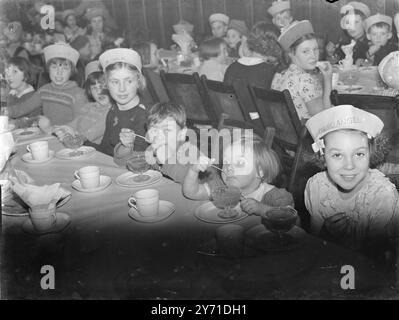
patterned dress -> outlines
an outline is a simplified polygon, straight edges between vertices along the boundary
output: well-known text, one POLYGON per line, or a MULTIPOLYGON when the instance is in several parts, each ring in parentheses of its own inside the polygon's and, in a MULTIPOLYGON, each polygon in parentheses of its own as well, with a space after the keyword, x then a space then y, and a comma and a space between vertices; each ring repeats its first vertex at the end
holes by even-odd
POLYGON ((272 82, 271 88, 275 90, 281 91, 288 89, 290 93, 297 112, 300 119, 307 119, 311 117, 306 105, 306 103, 322 96, 323 94, 323 82, 321 74, 313 74, 305 71, 295 64, 291 64, 288 69, 281 73, 276 73, 272 82))

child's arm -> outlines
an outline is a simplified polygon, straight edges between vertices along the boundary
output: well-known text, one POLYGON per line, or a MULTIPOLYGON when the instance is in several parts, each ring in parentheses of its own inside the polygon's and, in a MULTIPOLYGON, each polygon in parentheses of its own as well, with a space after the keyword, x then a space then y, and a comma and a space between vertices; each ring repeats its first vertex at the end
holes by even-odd
POLYGON ((36 91, 31 97, 24 101, 20 103, 13 105, 8 106, 9 116, 11 118, 18 118, 29 114, 42 106, 42 102, 39 91, 36 91))
POLYGON ((247 198, 242 200, 241 201, 240 206, 243 211, 250 215, 258 215, 260 216, 270 210, 273 207, 258 201, 252 198, 247 198))
POLYGON ((210 196, 209 192, 204 184, 199 184, 199 172, 204 172, 214 161, 214 159, 210 159, 206 157, 199 157, 198 164, 194 164, 190 166, 185 177, 183 184, 183 194, 188 198, 195 200, 208 200, 210 196))

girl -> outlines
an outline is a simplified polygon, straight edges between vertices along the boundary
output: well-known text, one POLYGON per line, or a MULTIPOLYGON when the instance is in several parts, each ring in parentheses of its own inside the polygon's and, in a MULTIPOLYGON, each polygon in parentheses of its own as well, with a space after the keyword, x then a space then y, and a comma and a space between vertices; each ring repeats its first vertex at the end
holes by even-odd
POLYGON ((300 119, 307 119, 319 112, 330 107, 331 107, 330 96, 332 88, 332 68, 329 62, 319 63, 319 47, 311 23, 306 20, 291 24, 281 35, 278 39, 279 43, 289 56, 291 63, 287 69, 281 73, 276 73, 272 83, 271 88, 278 91, 289 90, 297 112, 300 119))
POLYGON ((397 223, 399 216, 398 193, 394 185, 378 169, 370 169, 370 157, 380 148, 375 142, 383 127, 383 123, 377 116, 349 105, 341 105, 324 111, 314 116, 307 121, 306 125, 315 142, 312 146, 315 152, 320 152, 328 170, 321 172, 312 177, 307 183, 305 191, 305 204, 310 214, 312 233, 356 249, 364 249, 391 236, 399 236, 397 223))
MULTIPOLYGON (((134 50, 122 48, 117 48, 106 51, 98 58, 105 73, 106 84, 111 97, 111 108, 107 115, 104 135, 100 145, 93 145, 100 151, 109 155, 115 155, 115 162, 125 166, 125 159, 130 155, 132 150, 137 151, 144 151, 148 144, 141 138, 135 139, 135 133, 145 137, 146 131, 145 127, 146 117, 146 110, 140 99, 139 92, 145 88, 145 80, 141 72, 142 64, 139 54, 134 50)), ((87 141, 86 145, 91 145, 87 141)))
POLYGON ((39 110, 42 106, 43 115, 50 119, 51 123, 58 125, 65 124, 71 121, 81 113, 81 106, 86 104, 87 99, 83 90, 74 81, 70 81, 70 77, 75 73, 75 68, 79 57, 79 53, 68 45, 64 43, 58 43, 44 48, 44 56, 51 83, 45 85, 39 88, 30 98, 25 101, 9 106, 9 114, 10 118, 18 118, 29 114, 34 111, 39 110))
MULTIPOLYGON (((10 88, 8 100, 8 105, 14 105, 18 103, 22 103, 27 100, 33 95, 35 91, 33 87, 29 84, 31 77, 31 65, 29 61, 24 58, 20 57, 14 57, 9 60, 6 67, 5 73, 5 77, 8 83, 10 88)), ((27 117, 31 117, 39 115, 40 110, 36 110, 26 115, 27 117)), ((23 126, 23 118, 19 118, 15 123, 17 127, 23 126)))
MULTIPOLYGON (((229 186, 234 186, 240 189, 244 198, 240 205, 242 210, 249 214, 261 215, 267 211, 272 207, 287 206, 287 205, 294 206, 292 195, 283 189, 279 189, 269 183, 275 179, 279 172, 279 161, 277 155, 266 144, 259 136, 251 134, 246 134, 234 140, 232 144, 226 146, 223 152, 223 167, 222 180, 229 186)), ((204 184, 199 184, 198 173, 204 171, 213 163, 213 159, 204 158, 200 158, 199 164, 193 164, 188 171, 185 178, 183 186, 183 192, 186 197, 197 200, 206 200, 210 198, 212 191, 213 183, 209 182, 204 184)))
POLYGON ((89 22, 89 29, 88 36, 90 45, 91 57, 93 59, 97 57, 101 53, 103 49, 103 44, 105 36, 104 30, 104 26, 105 14, 104 10, 100 8, 89 8, 86 14, 86 17, 89 22))
POLYGON ((229 57, 235 58, 239 58, 239 49, 241 45, 246 39, 248 33, 248 29, 244 21, 238 20, 230 20, 229 26, 227 31, 226 40, 228 47, 229 57))
POLYGON ((200 56, 204 61, 199 69, 198 73, 201 75, 205 75, 208 79, 222 82, 227 68, 226 59, 228 55, 227 50, 227 46, 224 40, 220 38, 212 38, 201 43, 200 48, 200 56))
POLYGON ((58 126, 52 128, 47 118, 43 117, 39 120, 39 127, 43 130, 49 132, 54 131, 60 140, 63 140, 66 134, 74 135, 78 134, 90 141, 96 143, 100 143, 102 139, 105 129, 105 119, 111 105, 108 93, 105 89, 105 78, 98 61, 93 61, 88 64, 85 69, 85 88, 86 94, 90 102, 83 106, 81 115, 80 115, 72 121, 63 126, 58 126))
POLYGON ((71 42, 77 37, 80 35, 82 36, 86 34, 86 30, 79 27, 77 24, 76 14, 74 10, 70 9, 66 10, 62 13, 62 14, 64 25, 65 25, 64 30, 64 34, 67 42, 71 42))

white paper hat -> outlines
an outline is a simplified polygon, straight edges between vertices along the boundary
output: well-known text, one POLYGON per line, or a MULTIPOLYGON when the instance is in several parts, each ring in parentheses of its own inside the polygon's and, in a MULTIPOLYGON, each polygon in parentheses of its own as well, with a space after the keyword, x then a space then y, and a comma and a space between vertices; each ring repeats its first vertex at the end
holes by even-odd
POLYGON ((123 48, 117 48, 111 49, 106 51, 99 56, 99 61, 104 71, 107 66, 118 62, 122 62, 130 64, 134 66, 141 72, 142 64, 140 56, 137 52, 131 49, 123 48))
POLYGON ((342 7, 341 8, 340 13, 344 15, 345 15, 351 12, 353 8, 354 9, 357 10, 361 12, 367 17, 369 17, 371 13, 371 12, 369 8, 366 4, 360 2, 354 1, 352 1, 342 7))
POLYGON ((216 14, 212 14, 209 18, 209 23, 211 24, 216 21, 220 21, 228 25, 229 23, 230 18, 226 15, 221 13, 214 13, 216 14))
POLYGON ((190 23, 186 21, 182 20, 177 23, 178 24, 173 25, 173 28, 174 32, 179 34, 180 33, 186 32, 191 33, 193 32, 194 26, 190 23))
POLYGON ((290 2, 291 1, 283 0, 278 0, 273 2, 271 7, 268 9, 268 13, 272 16, 274 17, 277 14, 283 11, 291 9, 290 2))
POLYGON ((85 79, 86 81, 88 77, 91 73, 98 72, 102 72, 102 70, 100 66, 100 64, 98 60, 96 60, 88 63, 85 68, 85 79))
POLYGON ((313 28, 311 24, 308 20, 304 20, 300 21, 296 21, 294 22, 284 30, 280 36, 279 35, 278 41, 284 50, 287 51, 289 50, 290 46, 303 36, 307 34, 313 34, 314 32, 313 28))
POLYGON ((391 17, 378 13, 372 16, 371 16, 364 21, 364 28, 366 31, 367 32, 371 26, 378 23, 383 22, 389 25, 392 30, 392 23, 393 19, 391 17))
POLYGON ((352 129, 367 133, 369 138, 373 138, 382 131, 384 125, 380 118, 373 114, 363 110, 356 108, 351 105, 340 105, 325 110, 313 116, 306 122, 306 126, 314 141, 311 148, 316 152, 323 154, 324 142, 322 138, 327 134, 334 131, 344 129, 352 129))
POLYGON ((52 45, 46 46, 43 50, 46 64, 50 59, 55 58, 62 58, 66 59, 70 61, 76 66, 78 60, 80 55, 78 51, 73 48, 68 44, 63 42, 59 42, 52 45))

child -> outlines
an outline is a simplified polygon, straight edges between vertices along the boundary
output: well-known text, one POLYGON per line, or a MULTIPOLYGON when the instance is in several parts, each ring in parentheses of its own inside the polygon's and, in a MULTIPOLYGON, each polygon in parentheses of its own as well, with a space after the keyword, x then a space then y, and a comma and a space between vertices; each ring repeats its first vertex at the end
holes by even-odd
POLYGON ((227 42, 228 48, 229 57, 235 58, 239 58, 239 49, 243 41, 244 42, 245 41, 248 34, 248 29, 244 21, 238 20, 231 20, 227 31, 226 42, 227 42))
POLYGON ((200 51, 200 56, 204 61, 198 71, 199 75, 205 75, 208 79, 222 82, 224 78, 225 72, 227 68, 226 60, 227 56, 227 46, 224 40, 220 38, 212 38, 201 43, 199 53, 200 51))
POLYGON ((72 42, 76 37, 85 35, 86 34, 86 30, 79 27, 77 24, 76 14, 74 10, 70 9, 66 10, 62 13, 62 15, 63 21, 65 26, 64 29, 64 34, 67 42, 72 42))
MULTIPOLYGON (((190 166, 189 161, 183 162, 191 157, 197 159, 199 155, 199 151, 196 146, 189 142, 186 142, 186 135, 187 131, 186 122, 186 113, 183 107, 169 102, 155 104, 149 109, 147 118, 148 136, 151 146, 148 151, 155 156, 156 163, 153 167, 172 179, 178 183, 183 184, 184 178, 190 166)), ((217 173, 213 170, 208 170, 202 178, 207 179, 213 176, 216 180, 217 173)))
POLYGON ((341 14, 343 14, 340 25, 344 32, 337 45, 329 42, 326 48, 326 53, 330 62, 335 63, 344 58, 345 58, 345 54, 341 48, 341 46, 350 44, 353 39, 356 43, 353 48, 353 61, 355 62, 359 59, 366 59, 366 55, 368 48, 368 40, 363 26, 364 20, 370 16, 370 10, 368 6, 360 2, 353 1, 349 3, 341 8, 341 14))
POLYGON ((252 29, 247 40, 243 45, 243 57, 234 62, 227 68, 224 79, 224 82, 231 84, 237 79, 240 79, 246 83, 254 86, 269 89, 278 64, 282 57, 282 50, 278 42, 273 33, 269 31, 267 23, 263 22, 258 22, 252 29))
POLYGON ((217 38, 224 38, 226 35, 229 22, 230 19, 227 15, 219 13, 214 13, 216 14, 212 14, 209 18, 209 24, 210 24, 213 36, 217 38))
POLYGON ((313 233, 353 248, 364 249, 364 245, 370 245, 385 239, 390 236, 398 236, 397 222, 399 216, 398 193, 394 185, 378 170, 369 168, 370 158, 375 151, 379 149, 376 145, 376 137, 380 134, 384 124, 377 116, 349 105, 342 105, 325 110, 309 119, 306 125, 315 142, 312 147, 315 152, 320 152, 328 170, 317 174, 308 181, 305 191, 305 203, 311 219, 311 229, 313 233))
POLYGON ((98 56, 102 52, 103 48, 102 49, 105 36, 104 28, 105 16, 105 12, 102 8, 98 8, 89 8, 86 13, 86 17, 89 22, 89 30, 88 35, 90 46, 90 50, 92 55, 91 60, 98 56))
POLYGON ((294 22, 294 19, 292 15, 290 1, 284 0, 278 0, 273 2, 271 7, 268 9, 268 13, 272 16, 272 21, 275 26, 282 31, 294 22))
POLYGON ((76 71, 75 75, 73 79, 77 82, 80 87, 82 87, 85 82, 85 67, 90 60, 91 55, 90 46, 88 39, 86 36, 78 35, 70 44, 72 48, 73 48, 79 52, 79 57, 78 61, 76 65, 76 71))
MULTIPOLYGON (((251 134, 244 134, 223 149, 223 169, 226 173, 222 173, 222 180, 229 186, 237 187, 241 190, 244 200, 242 200, 240 205, 242 210, 249 214, 260 215, 268 211, 272 207, 289 206, 294 206, 292 195, 283 189, 279 189, 269 183, 275 179, 279 172, 279 161, 277 155, 266 144, 259 136, 251 134)), ((199 184, 198 173, 203 171, 211 165, 213 161, 210 159, 200 159, 199 164, 193 164, 188 171, 183 184, 183 192, 186 197, 196 200, 206 200, 210 199, 213 187, 211 183, 199 184)))
POLYGON ((58 125, 65 124, 71 121, 80 114, 82 106, 86 104, 87 99, 83 90, 74 82, 69 79, 75 72, 76 64, 79 57, 79 53, 67 44, 63 43, 58 43, 44 48, 44 56, 51 83, 45 85, 39 88, 30 98, 25 101, 9 106, 9 117, 16 118, 30 114, 32 112, 42 108, 43 115, 50 119, 51 123, 58 125))
POLYGON ((366 55, 367 60, 374 66, 378 66, 384 57, 390 53, 397 50, 397 44, 392 39, 392 18, 386 15, 376 14, 366 19, 364 23, 365 29, 367 33, 367 39, 370 40, 370 45, 366 55))
MULTIPOLYGON (((11 90, 9 91, 8 104, 13 105, 20 103, 22 103, 30 98, 34 94, 35 90, 29 83, 31 79, 31 65, 27 59, 20 57, 15 57, 8 60, 5 72, 5 77, 8 83, 11 90)), ((40 110, 36 110, 31 113, 26 115, 28 117, 37 116, 40 110)), ((16 126, 19 127, 23 124, 23 119, 17 119, 16 126)))
POLYGON ((130 155, 132 150, 137 151, 143 151, 147 148, 147 144, 143 138, 135 138, 135 132, 143 137, 146 133, 145 125, 146 115, 146 110, 140 99, 139 92, 145 88, 145 79, 141 72, 142 64, 139 54, 134 50, 123 48, 116 48, 107 51, 100 55, 99 61, 104 71, 108 90, 111 97, 112 106, 106 117, 106 123, 104 135, 100 145, 96 145, 86 141, 86 144, 95 146, 98 150, 106 154, 115 156, 114 160, 117 164, 125 166, 125 160, 130 155))
POLYGON ((24 58, 30 61, 30 55, 23 45, 23 31, 21 23, 18 21, 13 21, 8 24, 7 28, 3 31, 8 41, 7 48, 7 52, 9 57, 14 57, 19 56, 24 58))
POLYGON ((39 127, 45 131, 54 131, 61 141, 67 133, 74 135, 78 134, 82 136, 86 139, 94 143, 100 143, 104 134, 105 128, 105 120, 108 112, 111 106, 110 99, 108 93, 105 89, 106 85, 104 75, 100 67, 99 61, 93 61, 88 63, 85 69, 85 88, 86 94, 90 101, 82 107, 81 114, 72 121, 62 126, 56 126, 52 130, 50 122, 43 118, 39 120, 39 127))
MULTIPOLYGON (((190 51, 195 51, 199 50, 194 40, 193 29, 194 31, 194 26, 190 23, 186 21, 182 20, 180 20, 177 24, 173 25, 173 29, 175 34, 181 35, 185 35, 189 38, 188 39, 192 38, 190 45, 190 51)), ((175 44, 170 48, 173 50, 179 51, 179 47, 175 44)))

